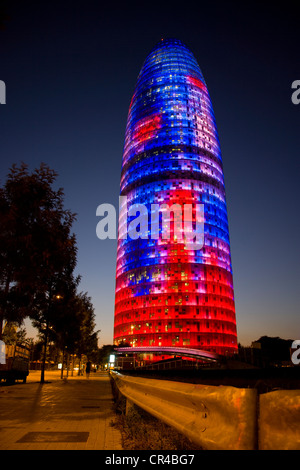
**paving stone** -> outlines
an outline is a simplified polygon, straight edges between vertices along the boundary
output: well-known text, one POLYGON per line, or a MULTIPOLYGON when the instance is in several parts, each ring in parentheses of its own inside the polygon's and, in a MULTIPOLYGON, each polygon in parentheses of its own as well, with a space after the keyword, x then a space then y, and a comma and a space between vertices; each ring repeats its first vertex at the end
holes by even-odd
POLYGON ((45 372, 46 383, 40 384, 40 372, 30 372, 26 384, 20 383, 10 386, 0 385, 0 450, 7 450, 118 450, 122 450, 122 438, 119 430, 110 425, 115 418, 112 393, 108 374, 103 372, 91 374, 89 380, 85 377, 70 376, 66 379, 60 379, 60 371, 50 372, 45 372))

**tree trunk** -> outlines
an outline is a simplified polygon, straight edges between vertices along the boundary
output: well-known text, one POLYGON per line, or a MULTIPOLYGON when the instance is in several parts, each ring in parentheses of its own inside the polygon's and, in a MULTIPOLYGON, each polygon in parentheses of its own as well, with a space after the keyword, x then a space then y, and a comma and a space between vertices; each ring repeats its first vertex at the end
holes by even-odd
POLYGON ((69 371, 69 355, 67 352, 67 362, 66 360, 67 364, 67 377, 68 379, 69 371))
POLYGON ((41 383, 44 383, 45 368, 46 358, 47 351, 48 333, 48 320, 47 318, 46 329, 45 336, 44 347, 44 351, 42 363, 41 372, 41 383))
POLYGON ((78 374, 79 377, 81 374, 81 356, 80 354, 79 359, 78 374))
POLYGON ((2 332, 3 322, 4 316, 2 311, 0 308, 0 340, 2 340, 2 332))
POLYGON ((63 348, 62 357, 62 362, 61 375, 61 379, 63 379, 63 375, 64 361, 64 350, 63 348))
MULTIPOLYGON (((2 340, 3 332, 4 311, 4 309, 2 308, 0 308, 0 340, 2 340)), ((8 276, 7 276, 5 284, 4 297, 4 302, 6 302, 7 297, 9 290, 10 281, 10 277, 8 276)))

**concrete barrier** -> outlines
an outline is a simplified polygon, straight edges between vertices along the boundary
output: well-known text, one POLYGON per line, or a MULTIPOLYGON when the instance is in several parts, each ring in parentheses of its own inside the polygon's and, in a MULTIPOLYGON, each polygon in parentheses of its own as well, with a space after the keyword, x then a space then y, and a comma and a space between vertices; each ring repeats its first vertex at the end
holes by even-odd
POLYGON ((279 390, 260 395, 259 402, 259 449, 264 450, 300 450, 300 390, 279 390))
POLYGON ((257 436, 257 392, 253 389, 241 389, 229 386, 212 386, 126 376, 113 371, 111 374, 120 393, 130 401, 162 421, 176 429, 196 444, 207 450, 251 450, 256 448, 257 436))

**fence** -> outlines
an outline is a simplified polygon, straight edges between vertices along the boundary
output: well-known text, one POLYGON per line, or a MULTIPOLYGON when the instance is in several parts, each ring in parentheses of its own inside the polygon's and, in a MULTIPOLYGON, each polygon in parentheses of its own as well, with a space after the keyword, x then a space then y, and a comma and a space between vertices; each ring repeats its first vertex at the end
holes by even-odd
POLYGON ((113 371, 111 375, 119 393, 127 399, 127 410, 133 403, 160 420, 173 427, 203 449, 212 450, 300 450, 300 390, 280 390, 259 395, 256 389, 237 388, 230 386, 212 386, 126 376, 113 371))

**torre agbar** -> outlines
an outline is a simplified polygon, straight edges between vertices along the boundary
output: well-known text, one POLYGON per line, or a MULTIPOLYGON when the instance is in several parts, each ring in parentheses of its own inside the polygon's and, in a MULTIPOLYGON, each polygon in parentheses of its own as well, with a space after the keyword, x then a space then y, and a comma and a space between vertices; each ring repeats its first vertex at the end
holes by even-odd
MULTIPOLYGON (((177 39, 162 39, 152 50, 146 59, 140 72, 129 108, 122 164, 120 192, 128 207, 142 203, 151 215, 152 205, 192 205, 192 224, 195 229, 196 207, 200 205, 204 211, 204 243, 199 249, 191 249, 184 239, 175 236, 175 223, 170 209, 170 237, 162 236, 163 227, 161 222, 158 236, 150 236, 150 215, 147 234, 141 229, 139 237, 120 237, 120 226, 117 253, 114 334, 114 342, 116 346, 126 344, 132 347, 174 347, 200 349, 223 355, 230 355, 237 351, 236 320, 226 201, 221 152, 213 109, 205 81, 195 58, 187 46, 177 39)), ((133 219, 128 217, 126 223, 133 219)))

